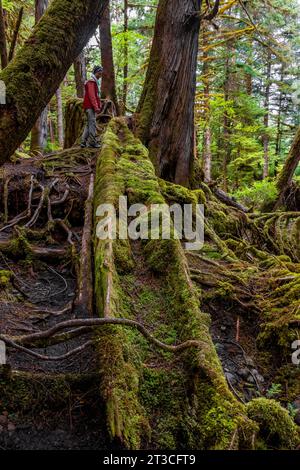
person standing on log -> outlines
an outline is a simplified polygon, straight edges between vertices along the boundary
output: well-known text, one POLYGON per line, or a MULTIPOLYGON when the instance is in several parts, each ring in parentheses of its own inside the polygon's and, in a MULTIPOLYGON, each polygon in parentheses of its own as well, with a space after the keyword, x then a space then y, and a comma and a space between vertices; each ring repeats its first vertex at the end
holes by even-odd
POLYGON ((85 84, 85 92, 83 106, 87 116, 87 122, 82 136, 81 143, 82 148, 88 147, 95 148, 99 148, 100 146, 96 139, 96 116, 101 112, 100 87, 101 80, 103 69, 101 66, 95 66, 92 73, 91 78, 85 84))

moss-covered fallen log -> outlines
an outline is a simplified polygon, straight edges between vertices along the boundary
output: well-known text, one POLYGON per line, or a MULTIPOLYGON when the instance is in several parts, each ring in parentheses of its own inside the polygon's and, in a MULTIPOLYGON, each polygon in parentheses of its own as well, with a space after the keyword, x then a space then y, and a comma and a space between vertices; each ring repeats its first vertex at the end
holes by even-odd
MULTIPOLYGON (((146 363, 157 360, 145 350, 143 343, 134 335, 108 327, 106 333, 99 331, 97 338, 102 379, 101 390, 107 409, 108 430, 113 438, 118 438, 129 448, 139 448, 142 439, 148 441, 148 445, 175 448, 179 445, 177 435, 183 436, 180 444, 189 448, 237 448, 246 436, 251 442, 251 435, 255 430, 255 424, 248 420, 242 406, 236 400, 229 390, 209 333, 209 317, 200 311, 199 299, 190 279, 184 253, 178 239, 164 240, 160 238, 143 242, 141 255, 150 273, 159 280, 160 286, 153 287, 146 295, 159 299, 161 295, 166 298, 166 308, 158 320, 155 311, 148 308, 144 321, 150 325, 155 337, 161 331, 166 330, 180 342, 193 338, 203 346, 198 350, 190 350, 183 355, 173 372, 168 366, 172 358, 166 356, 159 366, 152 368, 146 363), (160 415, 155 417, 155 411, 152 394, 160 415), (152 436, 147 437, 146 428, 152 429, 152 436), (170 401, 165 402, 167 395, 170 401)), ((103 147, 97 166, 95 203, 96 224, 102 221, 96 210, 100 204, 111 203, 117 206, 119 195, 127 195, 130 203, 138 202, 146 204, 165 202, 146 150, 130 132, 122 120, 113 120, 104 136, 103 147)), ((124 317, 135 319, 135 303, 128 298, 131 283, 140 284, 138 270, 133 269, 136 262, 131 251, 137 247, 129 241, 99 240, 95 234, 95 293, 98 310, 103 316, 118 317, 122 312, 124 317)))

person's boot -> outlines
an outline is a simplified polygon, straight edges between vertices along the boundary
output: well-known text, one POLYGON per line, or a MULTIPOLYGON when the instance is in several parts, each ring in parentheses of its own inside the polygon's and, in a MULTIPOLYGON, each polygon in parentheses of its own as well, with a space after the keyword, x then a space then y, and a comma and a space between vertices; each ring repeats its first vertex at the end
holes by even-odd
POLYGON ((86 146, 87 146, 85 142, 81 142, 80 147, 82 148, 86 148, 86 146))
POLYGON ((96 148, 96 149, 101 147, 99 143, 96 142, 96 143, 89 144, 88 147, 91 148, 96 148))

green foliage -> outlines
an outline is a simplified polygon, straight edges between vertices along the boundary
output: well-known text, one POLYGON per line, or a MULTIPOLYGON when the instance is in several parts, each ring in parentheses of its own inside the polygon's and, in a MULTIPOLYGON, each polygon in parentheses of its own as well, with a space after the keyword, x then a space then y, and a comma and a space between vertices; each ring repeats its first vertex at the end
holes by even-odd
POLYGON ((273 383, 269 389, 268 389, 267 393, 267 397, 271 399, 272 398, 278 398, 282 392, 282 386, 281 384, 273 383))
POLYGON ((255 181, 253 184, 233 192, 233 195, 236 199, 247 207, 252 207, 257 210, 266 209, 273 206, 277 196, 277 190, 275 182, 268 179, 260 181, 255 181))

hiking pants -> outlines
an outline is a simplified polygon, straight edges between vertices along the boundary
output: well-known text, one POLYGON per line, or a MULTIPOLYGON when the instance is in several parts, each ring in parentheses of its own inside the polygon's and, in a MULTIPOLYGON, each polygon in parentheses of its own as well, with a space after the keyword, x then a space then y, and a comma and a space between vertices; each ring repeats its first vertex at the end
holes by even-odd
POLYGON ((97 143, 96 138, 96 114, 94 110, 92 109, 87 109, 86 112, 87 120, 85 128, 82 137, 81 142, 82 144, 86 144, 93 145, 97 143))

